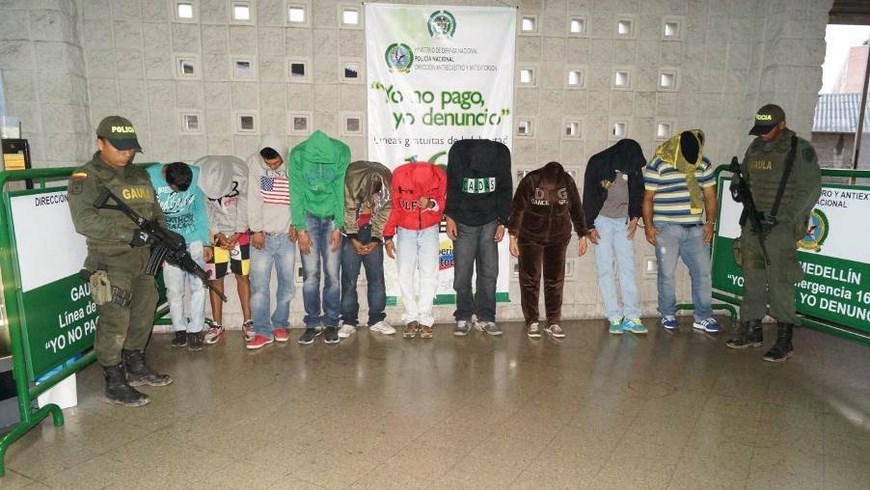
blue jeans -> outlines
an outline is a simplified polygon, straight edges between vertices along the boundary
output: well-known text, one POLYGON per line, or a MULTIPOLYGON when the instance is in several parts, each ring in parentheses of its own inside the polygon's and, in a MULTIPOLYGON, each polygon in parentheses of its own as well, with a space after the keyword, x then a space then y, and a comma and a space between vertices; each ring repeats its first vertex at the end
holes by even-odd
POLYGON ((251 286, 251 309, 254 333, 269 337, 272 336, 274 328, 289 328, 290 303, 295 293, 295 285, 294 281, 296 253, 296 244, 290 240, 287 233, 265 234, 265 243, 263 249, 250 248, 250 267, 249 278, 251 286), (273 265, 277 273, 277 282, 276 305, 270 316, 270 287, 273 265))
POLYGON ((331 234, 335 227, 333 218, 319 218, 306 212, 306 228, 311 240, 311 251, 307 254, 301 254, 303 273, 303 300, 305 312, 304 323, 307 328, 312 328, 322 325, 328 327, 334 327, 338 326, 340 315, 340 275, 341 247, 334 251, 330 250, 329 239, 331 234), (321 297, 321 269, 324 274, 324 281, 323 292, 321 297))
POLYGON ((455 320, 470 320, 473 313, 479 321, 495 321, 496 297, 496 283, 499 269, 498 256, 498 244, 493 240, 498 224, 494 219, 492 222, 478 226, 468 226, 457 222, 457 238, 454 242, 454 289, 456 293, 456 309, 454 313, 455 320), (472 276, 476 271, 476 289, 472 293, 472 276))
POLYGON ((692 226, 686 227, 675 224, 656 224, 657 236, 656 256, 658 271, 657 283, 658 289, 658 309, 661 316, 675 315, 676 310, 675 277, 678 258, 681 258, 688 268, 692 283, 692 300, 695 308, 694 318, 699 321, 712 316, 712 283, 710 245, 703 242, 703 226, 692 226))
POLYGON ((599 215, 594 223, 600 237, 598 245, 595 250, 598 283, 608 320, 620 320, 624 318, 637 318, 641 316, 638 291, 635 273, 635 253, 633 240, 628 238, 628 227, 627 218, 612 218, 599 215), (618 269, 622 303, 620 308, 615 279, 615 272, 614 267, 618 269))
POLYGON ((378 244, 369 255, 359 255, 353 245, 352 239, 344 237, 341 259, 341 318, 345 324, 358 325, 359 305, 357 287, 361 266, 364 266, 367 284, 368 316, 368 326, 371 326, 385 319, 386 295, 385 290, 383 244, 378 244))
MULTIPOLYGON (((163 266, 163 275, 173 328, 174 331, 186 331, 190 333, 202 332, 204 323, 205 291, 206 287, 203 282, 198 276, 182 270, 178 267, 166 262, 163 266), (186 297, 188 303, 186 316, 184 301, 186 297)), ((198 241, 189 244, 187 248, 194 262, 204 269, 206 265, 203 254, 203 243, 198 241)))

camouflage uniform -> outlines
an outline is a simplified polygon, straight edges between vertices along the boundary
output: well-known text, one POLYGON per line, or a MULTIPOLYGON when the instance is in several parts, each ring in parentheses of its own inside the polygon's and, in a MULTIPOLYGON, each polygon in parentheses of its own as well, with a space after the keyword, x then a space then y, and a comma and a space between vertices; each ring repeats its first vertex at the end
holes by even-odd
MULTIPOLYGON (((777 213, 777 222, 764 241, 771 263, 766 265, 757 235, 752 231, 749 219, 743 226, 741 235, 744 293, 740 308, 740 318, 745 321, 761 320, 768 312, 780 322, 795 325, 800 325, 800 317, 796 314, 794 285, 802 278, 803 272, 797 259, 796 244, 806 233, 809 214, 820 197, 821 187, 821 174, 815 150, 806 140, 798 137, 793 167, 787 181, 777 213)), ((757 210, 769 216, 785 169, 787 157, 794 132, 786 128, 776 140, 766 144, 761 138, 756 138, 748 148, 744 158, 744 164, 757 210)))
POLYGON ((154 220, 166 227, 165 217, 157 201, 147 172, 142 168, 129 164, 124 167, 113 167, 102 161, 98 151, 91 161, 75 170, 69 183, 68 200, 73 222, 77 232, 86 236, 88 253, 84 266, 89 271, 105 270, 112 286, 112 301, 98 306, 99 316, 94 347, 97 360, 103 366, 117 366, 122 360, 122 350, 143 351, 152 329, 158 295, 154 277, 144 273, 145 266, 150 257, 150 247, 131 248, 130 243, 137 225, 121 211, 95 208, 93 204, 103 188, 107 188, 146 219, 154 220))

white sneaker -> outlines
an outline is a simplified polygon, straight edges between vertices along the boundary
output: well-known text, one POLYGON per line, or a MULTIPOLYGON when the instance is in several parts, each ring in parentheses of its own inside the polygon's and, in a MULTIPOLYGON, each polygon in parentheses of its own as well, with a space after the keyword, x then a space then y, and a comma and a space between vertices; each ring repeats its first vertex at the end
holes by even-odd
POLYGON ((244 321, 242 325, 242 333, 245 341, 250 342, 254 339, 255 335, 253 328, 253 321, 249 319, 244 321))
POLYGON ((553 324, 545 328, 545 331, 551 335, 555 338, 564 338, 565 334, 562 328, 557 324, 553 324))
POLYGON ((380 321, 368 328, 370 329, 368 330, 380 333, 386 335, 392 335, 396 333, 395 328, 385 321, 380 321))
POLYGON ((356 326, 348 324, 343 324, 340 328, 338 332, 338 337, 343 339, 351 336, 356 330, 356 326))

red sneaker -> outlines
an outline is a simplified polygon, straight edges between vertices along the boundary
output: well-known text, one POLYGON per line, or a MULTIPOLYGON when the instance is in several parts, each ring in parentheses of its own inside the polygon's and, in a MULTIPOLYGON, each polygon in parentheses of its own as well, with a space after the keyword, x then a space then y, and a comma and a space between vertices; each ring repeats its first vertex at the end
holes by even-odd
POLYGON ((252 339, 246 342, 246 348, 249 350, 256 350, 273 343, 273 337, 267 337, 262 335, 256 334, 252 339))
POLYGON ((275 328, 273 331, 274 340, 278 342, 285 342, 289 341, 290 337, 288 329, 284 328, 275 328))

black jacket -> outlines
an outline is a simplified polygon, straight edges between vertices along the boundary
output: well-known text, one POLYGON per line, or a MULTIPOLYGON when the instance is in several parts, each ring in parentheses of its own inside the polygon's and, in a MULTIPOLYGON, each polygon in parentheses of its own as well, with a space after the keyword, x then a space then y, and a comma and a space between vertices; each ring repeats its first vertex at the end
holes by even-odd
POLYGON ((465 225, 478 226, 497 220, 499 224, 507 226, 513 192, 510 151, 503 143, 482 139, 467 139, 455 142, 451 147, 448 154, 447 179, 447 192, 445 214, 456 221, 465 225))
POLYGON ((628 175, 629 209, 628 218, 640 218, 642 214, 642 205, 644 188, 643 177, 643 169, 647 162, 640 146, 636 141, 629 139, 622 139, 612 146, 592 156, 587 165, 584 181, 583 198, 583 204, 586 225, 590 230, 595 227, 594 222, 598 215, 608 194, 608 188, 615 178, 617 170, 628 175))

